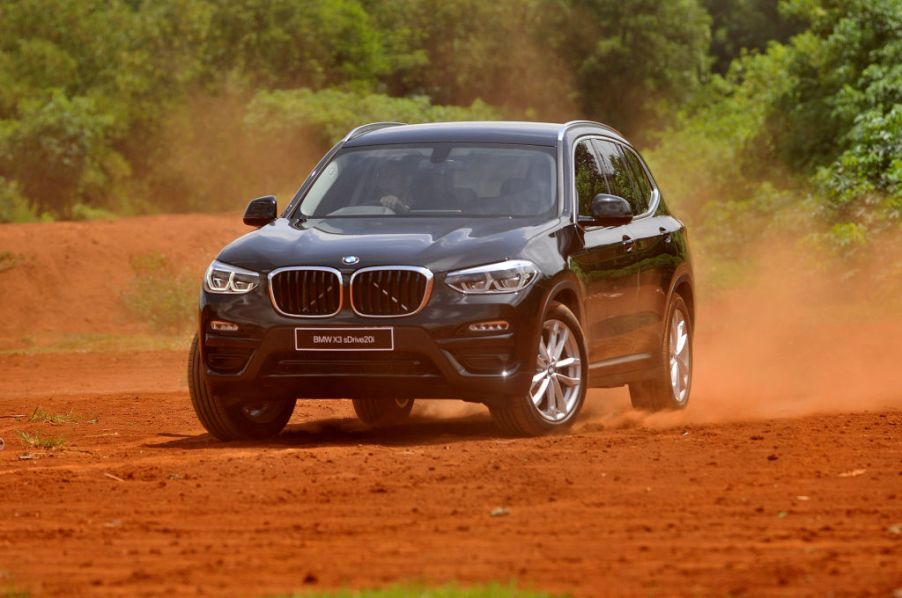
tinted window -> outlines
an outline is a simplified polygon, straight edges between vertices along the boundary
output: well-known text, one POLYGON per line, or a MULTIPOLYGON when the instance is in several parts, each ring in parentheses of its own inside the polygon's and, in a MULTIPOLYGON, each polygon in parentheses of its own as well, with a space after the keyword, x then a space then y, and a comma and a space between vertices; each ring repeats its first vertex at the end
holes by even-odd
POLYGON ((611 194, 622 197, 628 201, 635 214, 641 213, 636 209, 639 207, 638 194, 633 185, 633 176, 620 148, 619 144, 604 140, 594 140, 608 184, 611 194))
POLYGON ((636 211, 634 213, 638 215, 647 211, 651 200, 652 186, 637 154, 629 148, 623 147, 623 152, 632 172, 638 196, 636 211))
POLYGON ((556 173, 554 147, 502 144, 459 144, 439 143, 419 145, 368 146, 340 151, 323 171, 302 200, 300 213, 313 218, 329 217, 484 216, 544 216, 556 208, 556 173))
POLYGON ((591 208, 592 200, 598 193, 609 193, 604 175, 589 141, 582 141, 577 144, 574 157, 575 175, 575 181, 579 204, 579 215, 591 215, 591 208))

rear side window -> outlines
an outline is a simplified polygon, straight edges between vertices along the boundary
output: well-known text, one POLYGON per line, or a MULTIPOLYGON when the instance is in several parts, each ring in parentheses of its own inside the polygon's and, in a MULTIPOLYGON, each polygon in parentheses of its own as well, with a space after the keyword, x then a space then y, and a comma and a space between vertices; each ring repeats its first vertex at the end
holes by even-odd
POLYGON ((623 153, 632 173, 637 193, 637 209, 634 213, 637 215, 647 211, 651 200, 652 186, 638 156, 634 151, 626 147, 622 147, 623 153))
POLYGON ((632 173, 618 144, 605 140, 596 139, 594 142, 601 161, 611 194, 619 196, 627 200, 630 204, 634 214, 638 214, 646 210, 638 211, 639 203, 639 195, 634 186, 632 173))
POLYGON ((592 200, 597 194, 609 192, 602 169, 589 141, 585 140, 578 143, 576 147, 574 160, 575 172, 575 181, 579 204, 579 215, 590 215, 592 200))

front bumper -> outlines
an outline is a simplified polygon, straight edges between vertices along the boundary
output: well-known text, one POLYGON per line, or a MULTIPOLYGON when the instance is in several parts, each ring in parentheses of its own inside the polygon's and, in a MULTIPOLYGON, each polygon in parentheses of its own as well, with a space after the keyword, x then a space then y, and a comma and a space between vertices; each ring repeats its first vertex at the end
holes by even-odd
POLYGON ((259 288, 247 295, 230 296, 202 293, 200 315, 201 354, 207 369, 207 378, 213 392, 236 398, 283 397, 314 398, 448 398, 487 403, 504 401, 507 397, 527 392, 533 376, 543 290, 539 283, 519 293, 494 295, 462 295, 439 284, 425 309, 411 317, 369 319, 352 313, 347 307, 334 317, 324 319, 287 317, 277 313, 265 291, 259 288), (296 351, 294 328, 317 328, 392 327, 394 331, 394 351, 296 351), (471 333, 468 324, 505 319, 511 327, 503 333, 471 333), (240 329, 230 333, 214 332, 209 325, 214 320, 236 323, 240 329))

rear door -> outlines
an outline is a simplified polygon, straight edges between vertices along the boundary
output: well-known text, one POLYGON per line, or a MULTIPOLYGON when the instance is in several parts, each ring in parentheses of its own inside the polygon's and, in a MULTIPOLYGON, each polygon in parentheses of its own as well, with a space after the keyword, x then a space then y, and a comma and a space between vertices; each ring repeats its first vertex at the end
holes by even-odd
MULTIPOLYGON (((632 265, 634 261, 632 242, 626 226, 609 227, 581 226, 581 245, 571 256, 571 268, 584 285, 585 328, 590 361, 594 364, 629 354, 628 330, 623 321, 633 309, 638 291, 638 277, 632 265)), ((590 216, 592 200, 597 193, 609 193, 608 172, 612 170, 605 157, 596 153, 593 140, 584 138, 576 144, 574 158, 574 174, 579 215, 590 216)))

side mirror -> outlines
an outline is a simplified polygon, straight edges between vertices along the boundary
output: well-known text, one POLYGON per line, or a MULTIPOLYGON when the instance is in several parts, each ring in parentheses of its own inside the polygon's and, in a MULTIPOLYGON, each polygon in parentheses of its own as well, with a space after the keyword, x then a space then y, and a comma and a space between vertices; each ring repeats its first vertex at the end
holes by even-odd
POLYGON ((271 222, 277 218, 277 202, 276 197, 271 195, 257 198, 250 201, 245 211, 243 218, 244 224, 256 227, 260 227, 271 222))
POLYGON ((614 195, 601 193, 595 196, 592 201, 590 217, 581 217, 580 220, 583 224, 599 226, 616 226, 628 224, 633 218, 632 210, 630 205, 624 198, 614 195))

